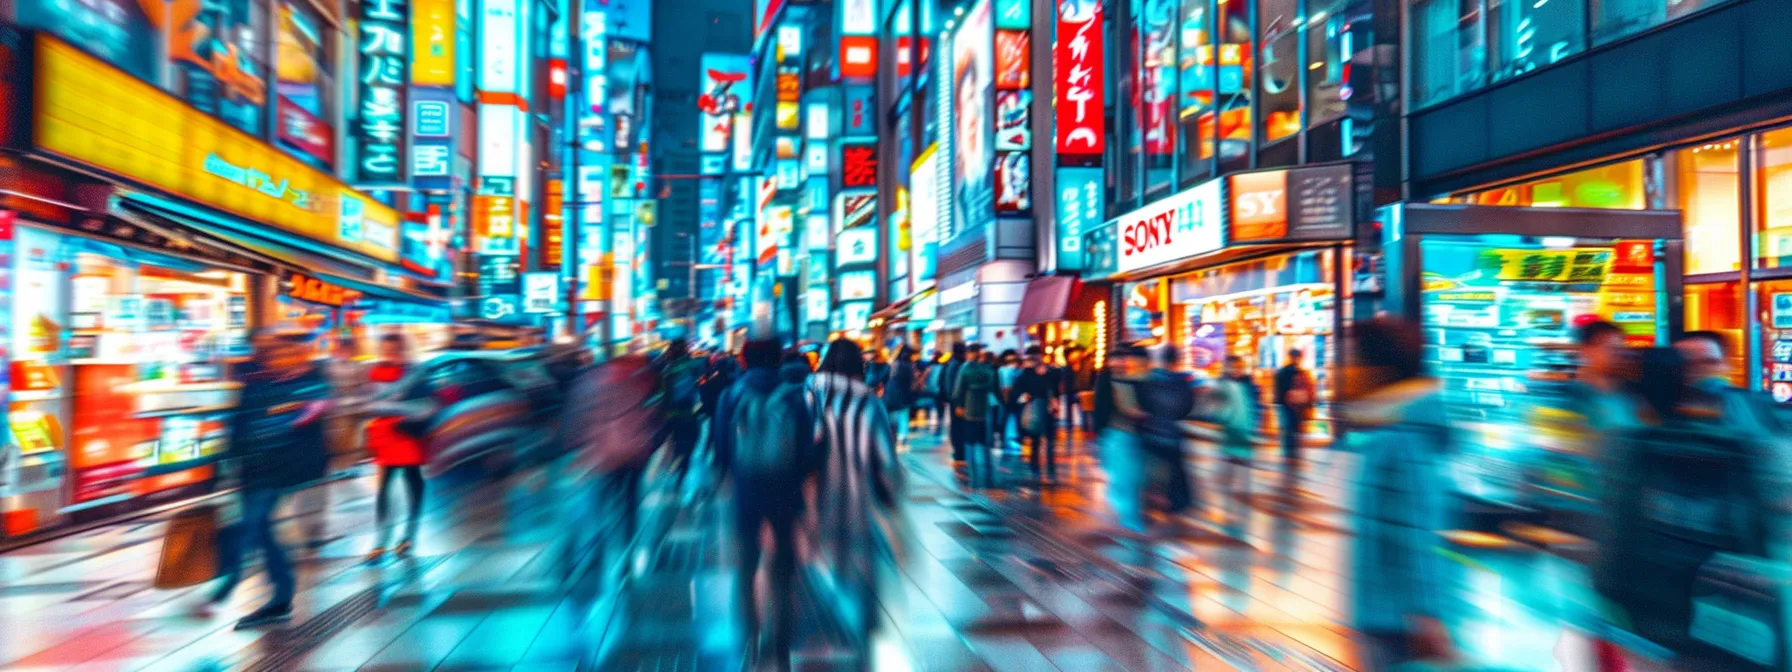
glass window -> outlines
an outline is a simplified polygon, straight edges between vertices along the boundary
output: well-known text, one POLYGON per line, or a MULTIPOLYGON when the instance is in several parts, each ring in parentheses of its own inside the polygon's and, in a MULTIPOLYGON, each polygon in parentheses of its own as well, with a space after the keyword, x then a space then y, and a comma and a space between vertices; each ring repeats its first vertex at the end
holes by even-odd
POLYGON ((1145 190, 1148 200, 1155 191, 1170 192, 1174 187, 1172 176, 1177 148, 1176 100, 1177 96, 1177 67, 1178 0, 1144 0, 1144 11, 1140 16, 1139 117, 1146 174, 1145 190))
POLYGON ((1217 112, 1218 118, 1217 134, 1222 172, 1248 168, 1254 126, 1251 115, 1252 77, 1252 60, 1255 49, 1247 3, 1235 1, 1218 4, 1217 15, 1218 35, 1220 39, 1216 83, 1218 94, 1217 112))
POLYGON ((1180 180, 1184 187, 1210 177, 1215 147, 1215 57, 1210 23, 1213 17, 1208 0, 1184 0, 1182 7, 1180 38, 1181 62, 1179 88, 1179 124, 1184 142, 1192 145, 1181 151, 1180 180))
POLYGON ((1590 0, 1592 10, 1592 24, 1593 40, 1594 44, 1603 44, 1688 15, 1712 6, 1722 4, 1727 0, 1590 0))
POLYGON ((1410 61, 1411 101, 1416 106, 1424 106, 1479 88, 1484 84, 1485 56, 1483 14, 1478 0, 1416 0, 1411 7, 1411 50, 1410 61))
POLYGON ((1266 145, 1298 133, 1301 127, 1300 76, 1305 66, 1300 57, 1300 21, 1298 5, 1294 0, 1259 0, 1260 49, 1257 77, 1262 112, 1260 133, 1266 145))
POLYGON ((1769 268, 1792 266, 1792 127, 1763 133, 1756 137, 1755 180, 1757 235, 1755 248, 1758 266, 1769 268))
POLYGON ((1747 386, 1746 348, 1742 347, 1747 321, 1740 284, 1736 282, 1687 285, 1684 290, 1684 307, 1685 327, 1686 331, 1713 331, 1724 335, 1732 347, 1728 348, 1729 353, 1731 382, 1739 386, 1747 386))
POLYGON ((173 92, 195 107, 257 137, 263 137, 268 90, 264 57, 268 28, 265 4, 254 0, 226 0, 203 3, 185 28, 172 29, 171 34, 195 36, 190 40, 175 40, 169 46, 169 58, 173 66, 173 92))
POLYGON ((1585 7, 1579 0, 1489 0, 1486 4, 1489 54, 1487 59, 1491 72, 1489 81, 1499 81, 1523 74, 1558 61, 1567 56, 1585 50, 1583 38, 1585 7))
POLYGON ((1643 162, 1638 159, 1589 169, 1512 186, 1464 195, 1458 202, 1486 205, 1622 209, 1642 209, 1646 206, 1643 162))
POLYGON ((1675 201, 1684 218, 1685 264, 1684 272, 1690 274, 1735 271, 1741 268, 1739 140, 1730 140, 1671 152, 1664 159, 1668 171, 1674 177, 1675 201))
POLYGON ((1355 26, 1346 13, 1344 2, 1333 2, 1309 16, 1304 29, 1307 36, 1307 58, 1310 62, 1305 65, 1307 81, 1308 127, 1312 128, 1343 116, 1346 112, 1345 93, 1349 84, 1345 79, 1353 53, 1357 47, 1356 38, 1363 37, 1365 45, 1367 25, 1355 26), (1362 34, 1355 34, 1352 30, 1364 30, 1362 34))

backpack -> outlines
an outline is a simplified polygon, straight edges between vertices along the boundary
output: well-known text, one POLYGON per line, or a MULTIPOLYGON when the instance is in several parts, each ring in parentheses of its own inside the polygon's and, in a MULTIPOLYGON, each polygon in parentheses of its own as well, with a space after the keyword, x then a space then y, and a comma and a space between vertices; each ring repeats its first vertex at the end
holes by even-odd
POLYGON ((1164 456, 1180 456, 1183 439, 1182 421, 1194 412, 1195 400, 1192 380, 1183 374, 1159 370, 1154 371, 1137 385, 1138 404, 1147 417, 1140 426, 1141 440, 1147 451, 1164 456))
POLYGON ((1290 407, 1301 408, 1311 407, 1316 401, 1316 391, 1314 387, 1314 382, 1310 374, 1303 370, 1296 373, 1293 377, 1285 396, 1285 404, 1290 407))
POLYGON ((807 405, 803 387, 785 381, 769 392, 742 388, 732 417, 734 428, 734 472, 743 477, 756 478, 793 477, 807 472, 815 453, 814 428, 806 413, 807 405))
POLYGON ((996 388, 997 376, 993 370, 983 365, 967 365, 955 375, 958 385, 963 387, 963 398, 961 402, 961 416, 967 419, 977 421, 984 420, 988 414, 992 394, 996 388))

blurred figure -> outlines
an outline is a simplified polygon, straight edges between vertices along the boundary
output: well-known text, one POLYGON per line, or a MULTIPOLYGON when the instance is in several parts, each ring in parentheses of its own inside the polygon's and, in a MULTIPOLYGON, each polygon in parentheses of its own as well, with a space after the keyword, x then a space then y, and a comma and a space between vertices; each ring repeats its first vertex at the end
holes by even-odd
POLYGON ((1229 354, 1225 359, 1223 375, 1213 384, 1212 397, 1215 407, 1212 419, 1219 425, 1221 436, 1219 444, 1221 463, 1218 487, 1219 495, 1227 499, 1222 509, 1226 510, 1229 525, 1236 523, 1240 509, 1250 489, 1251 473, 1259 423, 1260 392, 1252 380, 1244 357, 1229 354))
POLYGON ((1002 352, 997 364, 998 388, 991 402, 992 415, 990 421, 994 434, 993 444, 998 451, 1018 453, 1020 449, 1018 427, 1015 426, 1018 409, 1013 402, 1013 386, 1018 379, 1021 370, 1019 354, 1013 350, 1007 350, 1002 352))
POLYGON ((924 386, 924 379, 917 374, 914 352, 905 344, 898 350, 895 361, 891 366, 888 382, 883 391, 883 401, 894 428, 894 437, 898 449, 904 449, 907 444, 911 421, 909 410, 917 404, 917 397, 924 386))
POLYGON ((1636 427, 1639 423, 1637 403, 1627 388, 1631 352, 1626 345, 1623 331, 1615 324, 1602 320, 1595 320, 1578 326, 1576 337, 1580 362, 1566 397, 1571 410, 1581 416, 1592 434, 1598 435, 1611 431, 1636 427))
POLYGON ((717 452, 728 456, 729 475, 734 484, 735 532, 739 560, 737 584, 748 641, 747 661, 755 667, 768 644, 771 662, 780 668, 789 664, 794 612, 790 589, 796 561, 795 524, 803 504, 803 485, 817 465, 816 428, 803 386, 779 375, 780 344, 774 339, 749 341, 742 348, 747 370, 722 397, 712 420, 717 452), (772 629, 762 633, 756 579, 762 554, 761 532, 768 525, 772 531, 772 565, 768 583, 772 629))
POLYGON ((260 548, 272 591, 271 601, 239 621, 236 627, 242 629, 289 621, 296 582, 288 556, 274 532, 274 514, 285 491, 322 478, 328 460, 321 417, 328 410, 331 388, 309 356, 309 337, 298 335, 271 336, 256 347, 256 367, 244 378, 239 403, 230 418, 227 460, 237 469, 241 510, 236 543, 224 544, 218 567, 222 582, 210 600, 214 605, 228 599, 240 581, 246 552, 260 548))
POLYGON ((864 353, 865 381, 875 390, 882 394, 892 374, 891 365, 887 362, 881 349, 874 348, 864 353))
MULTIPOLYGON (((389 496, 394 476, 402 477, 410 497, 404 536, 392 550, 395 555, 406 556, 415 541, 421 515, 425 484, 422 468, 426 458, 421 428, 406 406, 396 406, 374 403, 369 410, 377 415, 367 423, 366 440, 379 474, 376 498, 376 541, 366 560, 369 564, 383 560, 394 525, 389 518, 389 496)), ((368 369, 368 385, 384 387, 399 382, 410 370, 408 347, 403 335, 389 333, 380 340, 379 361, 368 369)))
POLYGON ((690 468, 690 464, 700 436, 700 429, 697 416, 701 399, 699 383, 703 373, 703 365, 689 354, 687 343, 681 338, 670 342, 657 363, 662 393, 661 409, 665 424, 661 433, 670 436, 676 486, 682 486, 690 468))
POLYGON ((1765 434, 1776 434, 1784 429, 1775 411, 1771 399, 1764 394, 1750 391, 1737 387, 1730 382, 1729 341, 1720 333, 1709 331, 1686 332, 1673 346, 1687 362, 1689 385, 1718 400, 1725 419, 1733 423, 1744 423, 1765 434))
POLYGON ((1072 432, 1080 428, 1085 431, 1093 431, 1088 413, 1084 412, 1081 402, 1081 394, 1093 389, 1094 375, 1093 359, 1080 345, 1073 345, 1064 350, 1065 360, 1062 379, 1060 404, 1061 414, 1066 430, 1072 432))
POLYGON ((961 462, 965 460, 966 454, 962 429, 958 421, 957 380, 966 363, 970 348, 964 343, 953 343, 951 356, 943 363, 938 366, 940 370, 938 396, 942 404, 942 410, 954 461, 961 462))
POLYGON ((911 408, 910 418, 912 422, 919 422, 925 427, 933 427, 938 401, 935 393, 938 388, 937 378, 938 372, 934 359, 938 352, 930 351, 927 356, 913 357, 911 363, 915 378, 913 388, 914 404, 911 408))
POLYGON ((1097 432, 1103 466, 1108 478, 1108 496, 1117 521, 1126 529, 1140 535, 1146 530, 1143 500, 1147 472, 1137 428, 1145 416, 1138 404, 1139 386, 1147 370, 1145 350, 1137 346, 1120 346, 1109 353, 1106 368, 1096 373, 1092 381, 1094 396, 1092 424, 1097 432))
POLYGON ((721 397, 733 384, 740 374, 739 362, 731 356, 723 354, 712 357, 707 370, 699 385, 701 407, 698 415, 713 418, 721 397))
POLYGON ((809 358, 798 350, 790 349, 783 354, 779 369, 780 376, 784 381, 800 384, 805 384, 813 371, 809 358))
POLYGON ((963 458, 967 460, 969 483, 974 488, 994 486, 994 468, 990 461, 988 418, 992 412, 991 401, 998 387, 996 370, 985 360, 986 355, 979 350, 971 353, 956 375, 954 388, 950 397, 955 415, 953 422, 954 438, 963 443, 963 458))
POLYGON ((1351 551, 1355 581, 1352 603, 1355 627, 1362 639, 1366 671, 1379 672, 1407 662, 1447 657, 1449 638, 1441 622, 1452 562, 1442 555, 1439 533, 1447 528, 1451 486, 1447 463, 1454 442, 1438 380, 1425 376, 1422 354, 1423 338, 1419 328, 1400 321, 1378 319, 1355 327, 1355 350, 1360 367, 1349 387, 1354 394, 1343 415, 1350 425, 1349 448, 1361 454, 1360 473, 1347 481, 1356 484, 1352 507, 1358 526, 1351 551))
POLYGON ((644 473, 655 451, 662 445, 659 410, 654 405, 661 387, 656 370, 641 353, 617 357, 588 370, 576 380, 565 411, 567 425, 573 428, 571 447, 576 451, 573 465, 596 479, 600 507, 607 506, 618 511, 597 531, 600 549, 623 549, 636 532, 640 503, 640 490, 644 473))
POLYGON ((874 624, 875 604, 872 556, 877 545, 875 511, 894 507, 901 477, 892 445, 888 414, 864 379, 859 346, 851 340, 837 339, 829 344, 820 368, 808 385, 809 399, 824 450, 825 469, 820 490, 821 529, 833 532, 832 546, 836 553, 832 566, 854 609, 848 616, 861 645, 874 624))
POLYGON ((1306 421, 1310 416, 1317 402, 1317 387, 1312 375, 1302 367, 1304 353, 1298 349, 1290 349, 1287 353, 1288 362, 1276 372, 1274 377, 1273 400, 1278 410, 1282 456, 1287 466, 1292 469, 1303 464, 1300 443, 1306 421))
POLYGON ((1175 347, 1161 346, 1154 351, 1154 365, 1137 389, 1139 393, 1138 404, 1144 415, 1138 427, 1144 452, 1151 461, 1153 471, 1163 475, 1169 513, 1180 513, 1188 510, 1196 501, 1195 483, 1190 478, 1184 452, 1185 422, 1195 410, 1195 399, 1192 379, 1185 373, 1175 370, 1179 353, 1175 347))
POLYGON ((1010 391, 1009 402, 1017 415, 1019 431, 1030 444, 1030 463, 1036 479, 1056 479, 1055 457, 1058 405, 1064 377, 1062 370, 1051 366, 1045 361, 1041 347, 1034 344, 1026 349, 1026 366, 1021 370, 1010 391))

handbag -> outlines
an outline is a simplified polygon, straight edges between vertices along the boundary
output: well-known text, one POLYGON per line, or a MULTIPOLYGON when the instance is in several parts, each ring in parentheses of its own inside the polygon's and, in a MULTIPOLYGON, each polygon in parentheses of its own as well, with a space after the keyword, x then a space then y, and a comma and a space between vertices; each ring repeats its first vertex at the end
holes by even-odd
POLYGON ((218 506, 203 504, 183 510, 173 516, 168 522, 153 584, 154 588, 165 589, 189 587, 211 580, 218 575, 221 545, 218 506))
POLYGON ((1048 402, 1040 397, 1027 401, 1020 414, 1020 428, 1026 435, 1034 437, 1044 436, 1049 430, 1049 409, 1048 402))
POLYGON ((1789 625, 1786 610, 1792 599, 1792 565, 1762 557, 1719 552, 1700 566, 1693 585, 1689 634, 1691 639, 1713 649, 1712 654, 1729 659, 1736 669, 1792 670, 1792 661, 1788 660, 1786 630, 1789 625))

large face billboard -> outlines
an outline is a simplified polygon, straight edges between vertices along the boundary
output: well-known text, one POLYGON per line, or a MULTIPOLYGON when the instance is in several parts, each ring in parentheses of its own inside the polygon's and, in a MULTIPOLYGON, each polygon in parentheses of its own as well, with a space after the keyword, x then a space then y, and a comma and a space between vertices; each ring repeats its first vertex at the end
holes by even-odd
POLYGON ((982 0, 964 16, 963 22, 953 38, 953 76, 951 88, 954 92, 953 133, 956 221, 955 232, 981 226, 993 216, 994 197, 993 126, 991 122, 994 71, 993 52, 994 33, 990 0, 982 0))
POLYGON ((1060 94, 1056 102, 1056 146, 1060 156, 1084 156, 1098 159, 1105 149, 1105 103, 1103 19, 1100 0, 1058 0, 1058 38, 1054 53, 1054 86, 1060 94))

